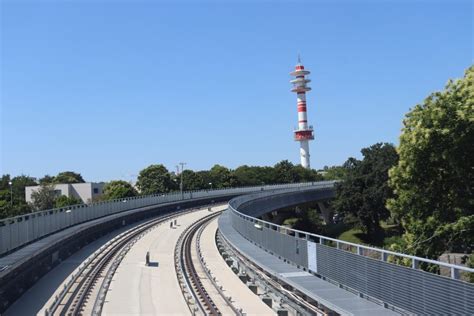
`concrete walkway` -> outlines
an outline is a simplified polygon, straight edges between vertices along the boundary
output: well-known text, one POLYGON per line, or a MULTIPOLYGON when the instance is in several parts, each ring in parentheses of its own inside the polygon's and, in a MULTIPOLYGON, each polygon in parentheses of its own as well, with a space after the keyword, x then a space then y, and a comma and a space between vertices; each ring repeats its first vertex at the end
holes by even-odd
MULTIPOLYGON (((137 242, 128 253, 117 270, 108 292, 103 310, 103 315, 189 315, 190 312, 179 286, 174 265, 174 249, 180 235, 184 229, 201 218, 209 214, 207 209, 180 216, 177 220, 179 226, 175 228, 169 228, 169 222, 160 225, 137 242), (150 259, 152 266, 145 266, 145 255, 148 250, 150 254, 150 259)), ((216 207, 212 210, 222 209, 226 207, 216 207)))
POLYGON ((220 231, 233 247, 237 248, 240 252, 250 260, 254 262, 269 273, 287 283, 309 297, 342 315, 360 316, 390 316, 399 314, 382 306, 360 297, 329 282, 325 281, 294 266, 263 250, 246 239, 232 227, 232 225, 229 211, 225 211, 218 219, 220 231))
POLYGON ((216 279, 218 284, 223 286, 224 292, 226 296, 231 296, 235 306, 239 309, 241 308, 246 315, 276 315, 275 311, 269 307, 242 282, 238 277, 230 268, 220 254, 217 248, 215 240, 215 236, 218 226, 218 221, 216 217, 204 230, 201 237, 201 251, 206 263, 212 274, 216 279))

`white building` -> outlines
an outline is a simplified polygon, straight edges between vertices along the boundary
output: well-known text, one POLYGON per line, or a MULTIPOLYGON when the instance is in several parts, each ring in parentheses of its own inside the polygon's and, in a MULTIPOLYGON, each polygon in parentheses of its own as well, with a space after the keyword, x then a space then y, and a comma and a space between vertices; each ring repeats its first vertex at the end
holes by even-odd
MULTIPOLYGON (((80 199, 85 203, 89 203, 93 201, 98 197, 102 195, 103 189, 105 183, 75 183, 73 184, 57 184, 53 185, 55 195, 59 197, 59 196, 64 195, 68 197, 74 197, 80 199)), ((25 194, 26 202, 31 203, 32 201, 32 193, 39 190, 40 186, 26 186, 25 189, 25 194)))

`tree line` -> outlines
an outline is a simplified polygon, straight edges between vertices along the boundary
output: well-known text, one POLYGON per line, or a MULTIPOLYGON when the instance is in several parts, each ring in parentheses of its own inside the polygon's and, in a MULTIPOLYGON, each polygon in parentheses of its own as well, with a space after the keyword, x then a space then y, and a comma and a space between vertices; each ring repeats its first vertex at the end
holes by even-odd
MULTIPOLYGON (((316 170, 308 169, 293 164, 287 160, 283 160, 273 166, 250 166, 244 165, 234 169, 219 165, 215 165, 209 170, 194 171, 186 169, 182 172, 183 184, 183 190, 205 190, 245 186, 316 181, 325 179, 316 170)), ((82 183, 86 182, 80 174, 72 171, 64 171, 55 176, 46 175, 39 179, 24 175, 11 178, 9 174, 3 175, 0 181, 0 218, 16 216, 34 211, 83 203, 75 197, 58 196, 54 195, 54 184, 67 183, 82 183), (25 186, 40 185, 40 189, 32 194, 33 203, 27 203, 25 199, 25 186)), ((135 184, 120 180, 111 181, 105 184, 100 200, 109 200, 144 195, 168 193, 180 190, 181 175, 169 170, 163 164, 153 164, 140 171, 135 184)))
POLYGON ((153 194, 174 192, 180 190, 181 176, 183 180, 183 190, 187 191, 196 190, 205 190, 247 186, 287 183, 307 182, 323 180, 323 177, 316 170, 306 169, 299 165, 295 165, 287 160, 283 160, 272 167, 266 166, 241 166, 235 169, 230 169, 221 165, 214 165, 211 169, 207 170, 195 171, 187 169, 180 174, 169 171, 163 164, 154 164, 147 167, 140 171, 135 186, 125 181, 119 180, 110 182, 105 185, 103 199, 111 199, 153 194))

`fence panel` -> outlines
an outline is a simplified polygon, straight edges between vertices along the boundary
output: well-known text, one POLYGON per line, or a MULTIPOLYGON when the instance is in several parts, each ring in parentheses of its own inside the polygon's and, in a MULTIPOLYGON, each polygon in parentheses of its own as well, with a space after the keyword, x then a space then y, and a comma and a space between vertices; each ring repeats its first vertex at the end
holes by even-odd
MULTIPOLYGON (((276 255, 305 268, 309 268, 323 277, 329 279, 364 295, 412 313, 427 315, 474 315, 474 284, 428 272, 423 271, 415 267, 408 267, 391 263, 385 261, 386 255, 395 255, 411 259, 415 262, 425 262, 472 273, 474 269, 452 265, 427 259, 389 252, 385 250, 353 244, 319 235, 311 234, 287 228, 252 217, 239 211, 241 206, 248 212, 254 214, 261 214, 258 210, 252 210, 252 203, 261 207, 263 201, 276 209, 295 204, 294 197, 285 198, 289 193, 285 191, 281 191, 274 194, 280 198, 271 199, 269 194, 254 194, 235 198, 228 204, 233 228, 246 238, 257 244, 276 255), (307 239, 312 240, 309 248, 307 239), (369 256, 375 254, 376 259, 369 256), (308 249, 313 252, 308 255, 308 249), (308 256, 312 261, 308 263, 308 256)), ((292 189, 294 193, 301 192, 296 189, 292 189)), ((305 198, 300 194, 301 199, 305 198)))

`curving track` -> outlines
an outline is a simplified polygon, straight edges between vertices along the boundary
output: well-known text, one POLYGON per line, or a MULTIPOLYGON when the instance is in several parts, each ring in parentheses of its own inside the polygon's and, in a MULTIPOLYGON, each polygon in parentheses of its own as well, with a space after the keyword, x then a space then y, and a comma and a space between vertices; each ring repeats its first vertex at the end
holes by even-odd
POLYGON ((105 294, 110 284, 112 276, 123 258, 136 241, 146 233, 158 225, 173 219, 190 211, 175 214, 162 216, 146 222, 132 228, 114 238, 98 250, 81 265, 78 272, 72 275, 71 279, 64 287, 53 303, 46 311, 46 315, 63 315, 100 314, 102 310, 105 294))
POLYGON ((187 228, 181 235, 175 249, 175 265, 179 282, 191 313, 195 314, 197 312, 206 315, 228 315, 230 314, 241 315, 240 311, 234 306, 229 298, 225 296, 221 288, 217 285, 205 263, 200 250, 200 238, 204 228, 222 212, 219 212, 206 216, 187 228))
MULTIPOLYGON (((207 228, 211 222, 216 226, 216 219, 225 207, 219 206, 207 209, 188 209, 181 212, 163 216, 145 221, 116 235, 90 255, 81 259, 79 267, 63 281, 54 294, 42 308, 41 315, 71 315, 166 314, 242 315, 242 309, 238 309, 235 304, 244 307, 238 300, 234 302, 230 295, 234 297, 240 296, 233 292, 235 286, 229 286, 219 277, 214 277, 216 267, 212 260, 210 265, 206 264, 209 247, 214 247, 216 255, 220 257, 214 238, 208 239, 207 228), (149 251, 151 255, 149 267, 145 265, 145 254, 149 251), (206 243, 201 241, 201 235, 205 236, 206 243), (167 225, 174 221, 174 225, 167 225), (200 245, 205 245, 203 250, 200 245)), ((229 270, 225 262, 222 266, 229 270)))

